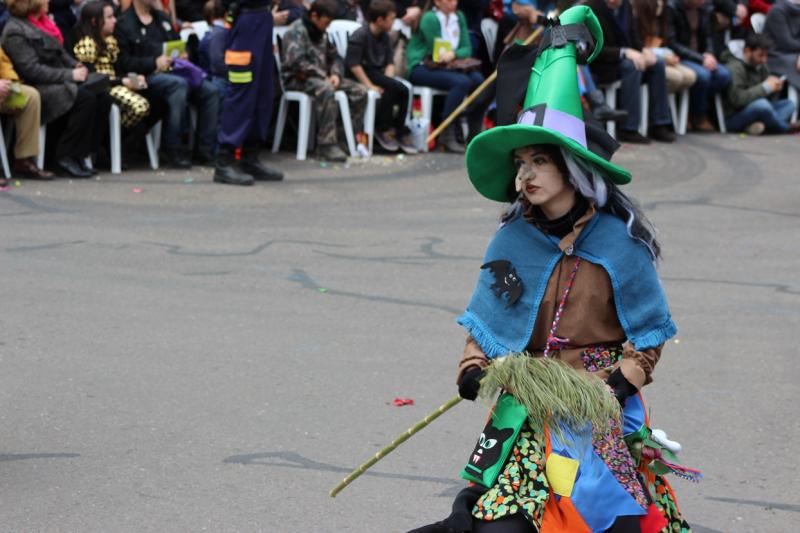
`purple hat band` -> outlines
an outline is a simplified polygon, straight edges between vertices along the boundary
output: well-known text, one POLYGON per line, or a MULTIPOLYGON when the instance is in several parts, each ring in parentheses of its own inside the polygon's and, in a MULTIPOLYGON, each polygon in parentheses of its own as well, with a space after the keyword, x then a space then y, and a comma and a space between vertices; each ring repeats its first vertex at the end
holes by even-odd
POLYGON ((586 134, 586 127, 583 121, 572 115, 554 108, 547 108, 546 104, 541 104, 524 110, 518 117, 517 124, 536 126, 540 126, 560 133, 578 143, 585 148, 587 148, 586 134))

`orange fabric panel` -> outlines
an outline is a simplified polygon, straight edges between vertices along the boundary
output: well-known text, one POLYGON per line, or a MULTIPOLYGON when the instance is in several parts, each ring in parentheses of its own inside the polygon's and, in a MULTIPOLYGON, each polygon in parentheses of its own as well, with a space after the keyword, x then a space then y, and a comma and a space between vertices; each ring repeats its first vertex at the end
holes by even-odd
POLYGON ((571 502, 570 498, 562 497, 557 501, 556 496, 551 490, 547 501, 544 508, 542 524, 540 533, 592 533, 591 530, 582 518, 571 502))
POLYGON ((225 54, 224 61, 226 65, 239 66, 248 66, 251 62, 252 56, 252 52, 248 51, 242 51, 226 50, 225 54))

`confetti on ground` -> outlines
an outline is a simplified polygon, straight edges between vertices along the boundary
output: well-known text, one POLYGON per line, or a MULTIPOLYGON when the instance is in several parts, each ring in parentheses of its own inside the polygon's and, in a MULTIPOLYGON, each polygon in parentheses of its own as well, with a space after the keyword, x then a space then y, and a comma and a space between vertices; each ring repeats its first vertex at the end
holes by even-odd
POLYGON ((323 162, 321 162, 320 165, 321 168, 325 168, 327 167, 327 163, 323 162))
POLYGON ((321 293, 327 293, 329 289, 321 287, 317 290, 321 293))
POLYGON ((141 188, 134 188, 133 187, 132 192, 137 193, 142 193, 143 191, 143 189, 141 188))
POLYGON ((680 339, 675 339, 674 342, 676 344, 680 344, 680 339))
POLYGON ((18 180, 14 182, 14 185, 17 187, 21 187, 22 183, 18 180))
POLYGON ((192 178, 187 178, 182 181, 185 183, 193 183, 194 181, 194 179, 192 178))
POLYGON ((405 155, 403 154, 399 154, 398 156, 397 154, 397 159, 402 161, 403 160, 405 159, 405 155))
POLYGON ((0 188, 0 192, 4 192, 9 190, 11 188, 8 186, 3 186, 1 187, 0 188))
POLYGON ((393 400, 394 405, 399 407, 407 405, 414 405, 414 400, 409 398, 406 398, 398 397, 393 400))

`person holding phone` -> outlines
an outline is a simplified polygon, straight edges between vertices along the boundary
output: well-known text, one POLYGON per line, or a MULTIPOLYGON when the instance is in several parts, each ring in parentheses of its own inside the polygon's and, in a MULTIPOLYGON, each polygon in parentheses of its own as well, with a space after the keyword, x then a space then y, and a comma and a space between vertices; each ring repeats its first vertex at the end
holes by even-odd
POLYGON ((800 131, 800 123, 790 123, 790 118, 795 110, 795 104, 787 99, 776 99, 784 87, 785 78, 769 74, 767 63, 770 41, 764 34, 750 34, 746 39, 741 55, 737 56, 728 50, 722 55, 726 66, 731 73, 732 81, 725 93, 724 103, 726 114, 726 125, 729 130, 749 133, 754 136, 764 133, 786 133, 800 131))

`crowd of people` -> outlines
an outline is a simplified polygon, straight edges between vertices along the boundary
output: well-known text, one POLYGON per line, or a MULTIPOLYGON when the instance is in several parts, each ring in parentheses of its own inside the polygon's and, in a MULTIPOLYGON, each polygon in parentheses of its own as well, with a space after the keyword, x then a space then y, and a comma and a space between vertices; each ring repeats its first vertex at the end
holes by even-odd
MULTIPOLYGON (((280 97, 280 88, 308 93, 314 101, 317 130, 313 138, 319 159, 346 161, 336 91, 346 93, 356 139, 364 143, 363 118, 369 90, 379 93, 374 132, 375 143, 387 152, 417 153, 407 121, 410 103, 408 82, 446 91, 432 125, 445 119, 491 72, 504 49, 531 36, 546 15, 580 2, 590 7, 601 23, 605 44, 595 62, 577 69, 586 114, 600 122, 615 121, 618 141, 631 143, 674 142, 676 137, 668 96, 689 90, 689 126, 694 132, 713 132, 715 119, 723 121, 728 130, 752 134, 797 132, 796 103, 787 98, 800 88, 800 0, 645 0, 335 0, 273 0, 268 8, 275 28, 280 28, 281 66, 260 82, 262 98, 271 100, 258 111, 272 114, 272 99, 280 97), (334 19, 353 19, 363 25, 349 36, 346 56, 342 57, 325 32, 334 19), (617 110, 607 107, 602 90, 620 81, 617 110), (485 18, 496 21, 496 42, 486 43, 480 24, 485 18), (648 130, 641 128, 642 86, 647 87, 648 130), (723 97, 724 118, 711 113, 714 95, 723 97), (766 13, 763 29, 750 22, 754 13, 766 13)), ((3 0, 0 4, 0 113, 15 124, 12 173, 20 178, 53 179, 54 173, 79 178, 92 176, 108 162, 108 116, 112 104, 119 106, 124 140, 134 147, 155 124, 162 123, 161 152, 169 167, 186 169, 193 164, 222 166, 218 182, 241 183, 241 174, 225 172, 239 153, 219 124, 241 120, 223 106, 233 87, 254 83, 247 50, 229 50, 232 20, 242 11, 271 0, 232 2, 217 0, 3 0), (211 28, 200 41, 190 38, 182 46, 179 32, 202 20, 211 28), (48 125, 46 169, 38 166, 40 124, 48 125)), ((447 151, 463 152, 470 139, 491 125, 494 94, 491 88, 474 100, 464 113, 466 128, 455 122, 438 139, 447 151)))

